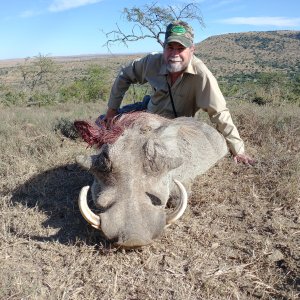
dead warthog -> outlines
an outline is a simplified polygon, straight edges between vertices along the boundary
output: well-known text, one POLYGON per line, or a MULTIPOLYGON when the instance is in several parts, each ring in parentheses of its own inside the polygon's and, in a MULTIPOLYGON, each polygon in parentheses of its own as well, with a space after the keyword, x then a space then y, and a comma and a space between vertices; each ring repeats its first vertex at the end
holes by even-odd
POLYGON ((192 183, 196 176, 205 172, 228 153, 225 140, 217 130, 192 118, 182 117, 171 120, 152 114, 144 112, 137 112, 124 115, 117 119, 109 129, 97 127, 83 121, 76 121, 75 125, 85 140, 91 145, 97 145, 100 150, 95 156, 77 156, 77 162, 85 169, 90 171, 94 176, 94 182, 91 189, 93 201, 100 210, 100 214, 96 214, 87 206, 87 198, 88 186, 82 188, 79 199, 79 207, 84 218, 94 227, 101 230, 108 239, 119 246, 128 247, 134 247, 146 245, 150 243, 163 232, 164 228, 177 220, 183 213, 187 205, 187 199, 192 183), (172 213, 166 213, 166 204, 171 199, 175 200, 176 206, 172 213))

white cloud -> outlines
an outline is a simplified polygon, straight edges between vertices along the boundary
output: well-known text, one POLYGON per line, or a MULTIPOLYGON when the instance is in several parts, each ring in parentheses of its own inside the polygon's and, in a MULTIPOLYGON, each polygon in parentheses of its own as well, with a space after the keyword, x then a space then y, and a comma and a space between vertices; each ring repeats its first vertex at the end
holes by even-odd
POLYGON ((256 26, 263 25, 268 25, 280 27, 283 26, 293 27, 300 26, 300 18, 296 18, 276 17, 233 17, 235 18, 231 18, 220 20, 221 23, 239 25, 252 25, 256 26))
POLYGON ((71 9, 91 4, 97 3, 103 1, 101 0, 54 0, 50 6, 48 8, 49 11, 54 12, 62 11, 71 9))

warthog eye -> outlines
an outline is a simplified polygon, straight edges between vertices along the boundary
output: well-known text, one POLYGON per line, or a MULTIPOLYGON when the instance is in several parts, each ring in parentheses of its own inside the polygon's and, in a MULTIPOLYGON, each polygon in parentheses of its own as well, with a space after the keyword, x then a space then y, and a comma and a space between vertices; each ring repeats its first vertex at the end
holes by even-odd
POLYGON ((109 158, 108 147, 105 147, 102 152, 98 156, 96 165, 97 169, 98 169, 103 172, 107 172, 111 171, 112 164, 109 158))
POLYGON ((147 192, 146 193, 146 194, 150 199, 153 205, 156 206, 161 206, 162 204, 161 200, 156 196, 147 192))

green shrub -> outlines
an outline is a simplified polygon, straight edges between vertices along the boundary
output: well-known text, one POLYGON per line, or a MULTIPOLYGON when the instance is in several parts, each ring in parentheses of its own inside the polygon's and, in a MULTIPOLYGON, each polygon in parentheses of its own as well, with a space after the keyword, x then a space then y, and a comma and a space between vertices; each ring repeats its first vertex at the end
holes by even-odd
POLYGON ((232 97, 256 102, 256 99, 263 99, 265 103, 273 103, 279 105, 287 102, 298 103, 300 104, 300 75, 297 73, 288 74, 281 72, 259 72, 261 73, 245 74, 238 73, 230 76, 219 78, 220 86, 223 93, 226 97, 232 97))
POLYGON ((6 105, 6 106, 13 105, 19 105, 23 103, 24 103, 26 97, 24 92, 16 89, 12 89, 2 84, 0 84, 0 103, 6 105))
POLYGON ((94 102, 100 99, 105 100, 109 97, 110 87, 107 83, 109 80, 109 74, 108 69, 100 67, 96 65, 91 65, 88 69, 86 74, 81 78, 74 81, 66 86, 62 87, 60 91, 60 101, 63 102, 71 101, 80 102, 94 102))
POLYGON ((74 140, 75 139, 79 137, 79 134, 74 125, 74 122, 68 119, 64 118, 59 118, 54 125, 54 130, 55 132, 59 132, 66 137, 67 137, 74 140))
POLYGON ((144 96, 150 93, 151 89, 150 85, 146 84, 142 85, 136 84, 130 87, 126 93, 125 98, 124 96, 123 104, 126 103, 132 103, 139 102, 143 100, 144 96))

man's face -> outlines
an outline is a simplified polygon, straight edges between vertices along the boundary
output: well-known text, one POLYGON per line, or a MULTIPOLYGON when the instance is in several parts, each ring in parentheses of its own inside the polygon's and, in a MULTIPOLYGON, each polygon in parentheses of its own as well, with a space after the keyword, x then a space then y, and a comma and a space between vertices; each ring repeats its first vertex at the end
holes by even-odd
POLYGON ((194 46, 187 48, 177 42, 172 42, 165 45, 163 55, 165 62, 167 65, 167 69, 170 73, 174 73, 181 72, 186 69, 191 59, 194 52, 194 46))

